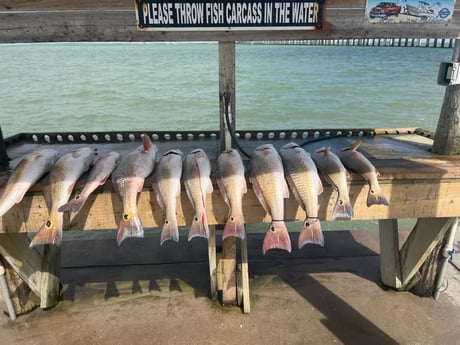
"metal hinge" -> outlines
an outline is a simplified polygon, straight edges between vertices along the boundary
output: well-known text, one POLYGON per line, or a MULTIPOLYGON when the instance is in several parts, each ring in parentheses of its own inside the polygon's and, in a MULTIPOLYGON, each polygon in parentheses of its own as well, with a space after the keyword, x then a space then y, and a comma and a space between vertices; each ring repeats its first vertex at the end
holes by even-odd
POLYGON ((460 84, 460 62, 441 62, 438 73, 437 83, 440 85, 444 86, 451 85, 456 85, 460 84))

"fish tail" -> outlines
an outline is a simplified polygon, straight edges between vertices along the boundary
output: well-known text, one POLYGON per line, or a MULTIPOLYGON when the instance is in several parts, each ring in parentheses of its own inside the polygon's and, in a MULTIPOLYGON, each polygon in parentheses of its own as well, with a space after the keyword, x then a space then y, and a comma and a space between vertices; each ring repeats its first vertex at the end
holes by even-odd
POLYGON ((290 253, 292 248, 291 246, 291 242, 290 238, 285 222, 280 220, 272 221, 267 232, 266 232, 263 244, 263 254, 265 255, 266 252, 271 249, 280 249, 288 251, 290 253))
POLYGON ((206 215, 204 209, 199 216, 195 216, 192 222, 189 232, 188 237, 188 241, 195 237, 202 237, 208 239, 209 235, 208 224, 206 215))
POLYGON ((179 240, 179 233, 177 221, 173 220, 168 220, 167 218, 164 223, 162 229, 160 240, 161 245, 168 240, 172 240, 176 242, 180 241, 179 240))
POLYGON ((324 239, 319 219, 315 218, 307 218, 304 222, 302 226, 301 232, 299 236, 298 244, 299 250, 305 245, 309 243, 320 245, 320 246, 324 246, 324 239))
POLYGON ((367 200, 367 206, 369 207, 373 205, 384 205, 389 206, 389 203, 381 190, 375 191, 377 190, 369 189, 367 200))
POLYGON ((81 195, 77 195, 76 197, 65 204, 60 206, 58 209, 59 212, 78 212, 82 208, 85 203, 87 199, 88 198, 81 195))
POLYGON ((30 243, 30 247, 33 247, 37 245, 46 244, 52 244, 56 246, 60 246, 62 241, 62 229, 63 221, 61 217, 50 217, 45 223, 38 231, 30 243))
POLYGON ((353 208, 351 204, 350 200, 344 200, 340 198, 339 198, 336 203, 333 212, 333 218, 334 220, 339 219, 349 219, 353 218, 354 214, 353 208))
POLYGON ((223 240, 228 237, 237 237, 244 241, 245 237, 245 224, 243 216, 234 216, 230 215, 226 223, 222 234, 222 238, 223 240))
POLYGON ((131 237, 144 238, 144 232, 142 224, 138 214, 124 214, 121 219, 119 224, 117 236, 117 242, 119 247, 123 241, 127 238, 131 237))

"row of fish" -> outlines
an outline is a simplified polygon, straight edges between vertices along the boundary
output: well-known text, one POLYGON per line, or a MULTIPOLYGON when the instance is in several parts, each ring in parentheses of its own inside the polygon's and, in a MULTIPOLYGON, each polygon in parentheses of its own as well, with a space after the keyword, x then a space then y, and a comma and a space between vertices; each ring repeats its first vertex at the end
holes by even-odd
MULTIPOLYGON (((118 152, 112 151, 97 158, 91 148, 80 148, 59 157, 58 152, 52 149, 44 149, 31 153, 20 162, 12 173, 0 199, 0 218, 14 205, 20 202, 29 188, 49 172, 45 198, 49 210, 49 217, 31 241, 31 246, 42 244, 61 244, 64 212, 79 212, 90 194, 111 177, 113 186, 121 199, 123 211, 118 227, 117 240, 119 245, 128 237, 143 237, 143 228, 137 207, 137 197, 143 188, 145 179, 151 174, 154 194, 159 204, 166 213, 160 240, 162 245, 167 240, 179 241, 179 234, 176 213, 176 201, 181 192, 181 180, 195 212, 189 231, 188 239, 199 237, 209 238, 209 230, 206 214, 206 196, 214 191, 211 176, 211 163, 206 153, 200 149, 195 149, 184 157, 180 150, 174 149, 165 152, 156 164, 157 148, 145 134, 140 146, 122 158, 118 152), (79 194, 69 200, 76 182, 89 170, 86 182, 79 194)), ((333 212, 334 219, 352 219, 353 210, 348 194, 347 181, 348 169, 359 173, 369 183, 368 206, 376 204, 389 205, 377 181, 378 171, 357 149, 358 143, 335 154, 328 148, 320 149, 311 155, 295 143, 287 143, 278 151, 270 144, 261 145, 252 153, 249 180, 260 203, 271 219, 263 244, 263 253, 274 248, 291 251, 291 243, 284 219, 284 199, 289 197, 289 187, 306 215, 299 238, 298 247, 311 243, 323 246, 324 240, 318 215, 318 195, 324 190, 317 170, 339 193, 333 212)), ((245 239, 245 223, 243 213, 243 196, 247 191, 244 163, 239 153, 233 149, 221 153, 217 159, 216 180, 222 195, 229 208, 229 213, 222 235, 223 239, 233 236, 245 239)))

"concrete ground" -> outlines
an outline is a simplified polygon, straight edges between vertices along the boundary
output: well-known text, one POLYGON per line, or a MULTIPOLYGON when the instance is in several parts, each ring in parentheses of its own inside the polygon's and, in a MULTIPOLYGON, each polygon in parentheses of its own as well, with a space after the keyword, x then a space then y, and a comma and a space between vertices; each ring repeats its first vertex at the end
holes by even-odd
MULTIPOLYGON (((189 244, 183 239, 179 244, 169 243, 160 248, 157 237, 126 241, 121 248, 117 248, 114 240, 82 241, 64 242, 62 249, 62 266, 61 275, 65 290, 63 299, 56 307, 46 311, 37 309, 13 322, 5 315, 0 315, 0 343, 21 345, 44 344, 230 344, 457 344, 460 338, 460 261, 458 257, 449 266, 440 299, 421 298, 407 292, 398 292, 387 289, 380 284, 379 276, 378 231, 330 231, 325 233, 326 247, 308 247, 290 254, 271 251, 264 258, 261 254, 262 236, 249 234, 249 257, 251 314, 243 314, 238 307, 223 307, 210 299, 206 243, 197 238, 189 244), (156 263, 166 259, 170 264, 156 263)), ((460 236, 457 236, 456 247, 460 246, 460 236)), ((292 234, 293 244, 297 239, 296 234, 292 234)))

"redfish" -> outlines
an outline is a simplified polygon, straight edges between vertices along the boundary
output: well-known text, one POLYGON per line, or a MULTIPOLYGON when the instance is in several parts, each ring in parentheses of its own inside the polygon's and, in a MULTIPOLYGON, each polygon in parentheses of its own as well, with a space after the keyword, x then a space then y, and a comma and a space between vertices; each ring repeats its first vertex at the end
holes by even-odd
POLYGON ((27 191, 43 176, 48 172, 56 161, 59 153, 53 149, 41 149, 33 152, 24 157, 15 168, 10 176, 0 199, 0 217, 1 217, 16 204, 22 201, 23 198, 27 191))
POLYGON ((244 195, 247 191, 247 186, 245 176, 245 170, 241 156, 235 149, 232 149, 227 151, 223 151, 219 156, 217 162, 217 183, 225 202, 230 208, 227 220, 222 235, 222 239, 224 239, 231 236, 243 239, 245 238, 245 222, 243 214, 242 200, 244 195))
POLYGON ((361 143, 361 141, 355 141, 350 148, 346 148, 337 153, 340 159, 346 168, 361 175, 368 184, 369 188, 367 200, 367 206, 369 207, 373 205, 379 205, 379 204, 388 206, 389 204, 381 189, 378 179, 379 173, 372 163, 361 153, 357 151, 357 149, 361 143))
POLYGON ((322 193, 323 189, 322 183, 319 177, 316 166, 311 158, 310 154, 298 145, 294 143, 288 143, 281 148, 279 152, 282 159, 286 174, 287 181, 297 201, 301 207, 306 213, 306 217, 303 223, 298 242, 299 249, 308 243, 317 244, 324 247, 324 239, 318 215, 318 195, 322 193))
POLYGON ((80 193, 67 203, 59 207, 58 212, 79 212, 84 205, 91 193, 97 189, 100 185, 104 185, 111 174, 120 161, 120 155, 117 151, 112 151, 99 157, 90 170, 86 179, 86 182, 80 193))
POLYGON ((161 244, 168 240, 179 241, 179 231, 177 222, 176 209, 177 197, 179 197, 181 192, 181 179, 183 167, 183 153, 179 150, 169 150, 161 157, 157 165, 153 176, 152 185, 155 196, 161 208, 165 210, 165 218, 162 229, 160 241, 161 244))
POLYGON ((260 203, 266 212, 272 219, 268 229, 264 238, 263 249, 264 254, 269 250, 274 248, 281 249, 291 252, 291 242, 287 228, 284 219, 284 198, 289 198, 289 190, 284 175, 284 168, 280 156, 272 144, 266 144, 257 147, 251 156, 251 171, 249 180, 252 184, 253 189, 260 203))
POLYGON ((67 202, 77 181, 90 167, 94 159, 93 151, 89 147, 84 147, 65 154, 58 159, 51 169, 49 175, 50 199, 51 207, 48 218, 44 225, 40 228, 30 244, 31 247, 40 244, 52 244, 59 246, 62 240, 63 220, 63 213, 58 211, 59 206, 67 202))
POLYGON ((211 166, 209 158, 203 150, 199 149, 195 149, 186 156, 184 163, 183 179, 188 198, 192 205, 195 211, 195 215, 190 228, 188 238, 189 242, 193 237, 200 237, 209 238, 209 230, 206 212, 206 202, 207 194, 211 194, 213 191, 213 186, 210 178, 211 170, 211 166))
POLYGON ((330 151, 330 148, 322 148, 313 153, 312 157, 318 169, 328 183, 329 183, 335 188, 338 193, 338 197, 333 212, 333 219, 351 219, 354 215, 353 208, 349 196, 347 181, 348 172, 337 155, 330 151))
POLYGON ((142 135, 142 144, 136 149, 127 154, 121 161, 112 174, 112 182, 116 191, 122 200, 123 210, 122 216, 119 223, 117 237, 117 242, 119 247, 125 238, 132 237, 142 238, 144 234, 142 223, 138 213, 137 202, 137 196, 142 190, 144 184, 145 178, 149 176, 152 172, 155 164, 156 155, 158 150, 156 145, 153 145, 147 134, 142 135))

